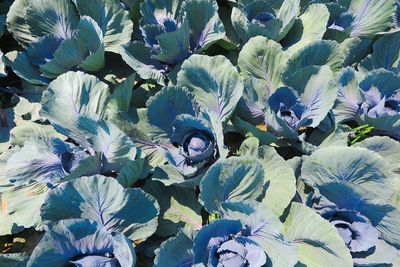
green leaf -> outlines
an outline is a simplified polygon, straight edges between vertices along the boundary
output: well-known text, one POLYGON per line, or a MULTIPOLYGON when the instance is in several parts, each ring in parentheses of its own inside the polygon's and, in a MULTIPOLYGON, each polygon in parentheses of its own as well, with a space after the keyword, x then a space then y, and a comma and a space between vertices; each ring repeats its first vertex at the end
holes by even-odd
POLYGON ((127 187, 132 187, 138 180, 146 178, 149 172, 147 164, 143 158, 140 158, 133 161, 128 162, 120 171, 117 177, 116 178, 117 180, 122 186, 127 187))
POLYGON ((155 197, 160 205, 160 215, 158 221, 157 235, 168 236, 174 235, 178 232, 180 228, 188 227, 195 230, 202 228, 202 220, 201 211, 202 207, 198 201, 195 190, 193 188, 189 188, 174 186, 165 186, 159 182, 147 180, 143 188, 147 192, 155 197))
POLYGON ((329 17, 329 12, 325 5, 321 4, 313 4, 308 6, 307 10, 303 13, 295 23, 287 35, 287 38, 283 40, 289 47, 287 50, 289 54, 293 54, 298 50, 310 43, 317 40, 321 40, 325 32, 329 17))
POLYGON ((392 188, 394 177, 390 167, 384 159, 374 152, 364 148, 348 147, 332 147, 320 148, 304 161, 302 168, 302 177, 307 184, 313 187, 318 187, 330 183, 349 184, 354 185, 355 190, 375 201, 381 200, 388 201, 392 196, 393 192, 392 188))
POLYGON ((26 14, 25 21, 33 35, 42 36, 50 34, 59 37, 64 40, 68 39, 72 37, 77 26, 79 17, 71 1, 65 0, 35 0, 30 2, 26 10, 26 14))
POLYGON ((245 78, 255 78, 263 81, 268 89, 269 93, 273 93, 282 83, 281 75, 283 70, 285 67, 288 57, 286 53, 283 50, 280 44, 261 36, 256 36, 258 37, 251 38, 243 47, 239 55, 238 64, 241 76, 245 78))
POLYGON ((0 108, 0 155, 3 151, 7 151, 7 150, 10 145, 11 132, 10 131, 15 127, 14 118, 14 114, 13 109, 9 108, 4 110, 0 108))
POLYGON ((234 202, 241 202, 246 200, 255 199, 261 195, 263 188, 264 172, 263 167, 259 161, 255 158, 248 158, 250 159, 232 157, 227 159, 221 159, 212 165, 204 176, 200 184, 200 191, 199 200, 209 213, 217 212, 221 213, 221 203, 229 201, 234 202))
POLYGON ((111 106, 115 106, 117 112, 128 112, 131 104, 133 87, 136 75, 137 74, 132 74, 116 87, 111 95, 108 108, 111 108, 111 106))
POLYGON ((225 29, 223 24, 221 20, 219 19, 217 2, 210 0, 188 0, 182 3, 182 11, 186 13, 187 19, 188 17, 191 34, 190 38, 191 46, 199 52, 201 52, 205 50, 211 45, 217 41, 225 37, 225 29))
POLYGON ((165 85, 166 73, 164 67, 161 63, 151 57, 151 49, 146 46, 141 42, 135 41, 122 46, 120 47, 120 53, 124 61, 132 68, 136 71, 141 78, 146 80, 149 79, 154 80, 161 85, 165 85))
POLYGON ((341 69, 344 62, 344 55, 342 52, 338 43, 334 41, 326 40, 319 40, 311 43, 300 49, 293 54, 290 58, 287 63, 284 71, 283 76, 285 78, 296 72, 303 68, 310 66, 319 66, 328 65, 334 73, 339 71, 341 69))
POLYGON ((47 185, 45 184, 34 182, 18 186, 12 185, 6 187, 0 188, 0 197, 2 216, 5 216, 9 218, 9 224, 1 225, 0 229, 1 231, 0 235, 5 235, 14 234, 20 232, 22 228, 29 228, 34 227, 41 231, 43 227, 40 216, 40 207, 43 202, 48 189, 47 185))
POLYGON ((114 178, 98 175, 85 177, 78 178, 68 182, 62 186, 56 188, 49 192, 41 208, 41 216, 45 224, 52 225, 61 220, 78 218, 94 220, 101 225, 104 225, 107 230, 121 232, 133 241, 143 240, 150 236, 155 232, 157 225, 157 216, 159 212, 159 206, 154 198, 140 189, 136 188, 123 188, 114 178))
POLYGON ((90 118, 99 120, 105 117, 106 106, 109 96, 109 90, 107 85, 94 76, 86 74, 82 72, 68 72, 59 76, 57 79, 50 83, 48 88, 43 94, 41 103, 42 105, 42 115, 50 121, 56 128, 59 132, 74 139, 76 141, 88 145, 84 134, 78 128, 76 124, 79 116, 86 116, 90 118))
POLYGON ((265 192, 263 196, 262 202, 267 206, 278 216, 282 215, 285 210, 296 194, 296 179, 290 166, 275 150, 275 149, 267 146, 259 147, 258 156, 262 163, 264 170, 264 182, 265 192))
POLYGON ((373 136, 355 144, 354 147, 363 147, 375 152, 385 159, 390 165, 392 170, 396 172, 400 173, 400 166, 397 164, 400 158, 400 146, 399 142, 395 141, 395 140, 385 136, 373 136))
POLYGON ((76 0, 76 5, 81 16, 88 16, 95 20, 100 27, 103 33, 105 50, 110 52, 119 53, 120 49, 120 46, 130 42, 133 29, 133 24, 129 16, 129 12, 125 10, 118 0, 76 0))
POLYGON ((7 14, 7 28, 8 30, 18 42, 22 47, 26 48, 32 43, 37 41, 39 37, 31 32, 29 23, 28 25, 25 20, 27 12, 27 8, 30 2, 29 0, 15 0, 11 6, 9 11, 7 14))
POLYGON ((156 256, 154 260, 154 267, 173 266, 183 266, 183 264, 193 261, 193 250, 192 252, 193 244, 193 238, 194 240, 193 234, 187 233, 183 231, 179 231, 177 235, 163 242, 160 246, 155 252, 156 256), (175 253, 180 250, 179 254, 175 253))
POLYGON ((286 36, 286 35, 294 24, 296 18, 300 12, 300 0, 283 0, 283 1, 282 5, 276 15, 279 20, 282 21, 282 27, 281 27, 277 41, 279 41, 286 36))
POLYGON ((160 53, 151 56, 153 59, 173 65, 175 65, 181 62, 189 56, 190 44, 190 31, 188 19, 184 18, 181 26, 176 31, 163 33, 155 37, 159 45, 160 53))
POLYGON ((352 257, 340 236, 339 236, 335 227, 321 217, 311 209, 299 203, 292 203, 289 213, 284 223, 283 231, 286 238, 294 243, 297 249, 299 260, 298 266, 353 266, 352 257))
POLYGON ((372 45, 372 40, 368 38, 363 38, 355 37, 353 38, 348 38, 343 41, 340 45, 342 51, 345 56, 345 60, 343 66, 351 66, 363 60, 367 55, 370 51, 371 43, 372 45))
POLYGON ((384 35, 375 42, 373 46, 373 52, 371 55, 371 62, 374 69, 382 68, 393 71, 398 72, 400 71, 400 32, 395 32, 390 34, 384 35))
POLYGON ((350 37, 365 36, 373 35, 381 31, 385 30, 391 25, 392 21, 392 17, 394 13, 395 9, 394 0, 371 0, 367 1, 361 0, 352 0, 350 6, 350 10, 354 18, 352 23, 350 27, 351 28, 350 37))
POLYGON ((101 121, 97 122, 87 117, 80 116, 77 121, 77 128, 84 133, 92 149, 97 152, 102 154, 102 171, 105 173, 112 171, 118 172, 128 163, 135 160, 138 152, 131 139, 115 125, 107 121, 101 121))
POLYGON ((285 81, 285 83, 294 88, 299 94, 301 102, 309 107, 309 118, 312 118, 312 123, 308 126, 316 128, 326 116, 331 108, 332 108, 337 97, 337 89, 333 78, 333 74, 328 65, 324 65, 319 67, 311 66, 304 68, 290 76, 285 81))
POLYGON ((258 139, 254 137, 250 137, 250 138, 245 139, 241 145, 239 151, 239 155, 242 157, 246 156, 255 157, 257 156, 258 149, 259 145, 259 141, 258 139))
POLYGON ((169 87, 165 87, 152 97, 150 97, 146 104, 148 108, 147 111, 147 117, 150 124, 160 129, 158 132, 156 129, 155 133, 149 132, 147 133, 155 140, 172 137, 173 129, 173 124, 179 115, 184 114, 195 116, 195 105, 193 99, 193 95, 185 88, 178 86, 171 86, 169 87))
POLYGON ((26 266, 26 264, 29 258, 29 254, 25 252, 23 253, 18 253, 4 254, 0 255, 0 262, 1 262, 3 267, 21 267, 26 266))
POLYGON ((52 59, 48 62, 40 66, 40 70, 43 74, 41 75, 49 79, 53 79, 79 65, 85 59, 87 50, 84 43, 80 42, 76 39, 68 39, 63 42, 57 49, 54 54, 52 59))
POLYGON ((25 142, 33 136, 37 136, 43 138, 49 138, 53 137, 61 139, 66 139, 66 137, 60 134, 55 130, 53 126, 49 125, 43 125, 41 124, 23 120, 24 121, 19 121, 15 127, 11 129, 10 134, 10 141, 12 145, 23 146, 25 142))
POLYGON ((298 259, 295 244, 289 240, 282 234, 283 226, 282 222, 279 219, 268 207, 261 203, 253 201, 248 202, 239 202, 234 203, 230 202, 223 206, 227 208, 224 212, 224 218, 239 220, 248 234, 247 237, 256 242, 265 252, 269 259, 269 264, 266 266, 294 266, 298 259))
POLYGON ((236 69, 229 61, 229 60, 222 56, 216 56, 212 57, 203 55, 193 55, 182 64, 181 70, 178 74, 178 85, 187 87, 194 95, 196 100, 208 113, 213 114, 222 122, 226 122, 230 117, 234 111, 235 107, 241 96, 243 91, 243 85, 236 69))
POLYGON ((340 122, 353 119, 357 116, 359 109, 360 105, 363 101, 361 91, 359 87, 359 75, 353 68, 347 67, 341 71, 338 77, 338 84, 337 82, 338 90, 338 96, 337 100, 335 104, 334 113, 337 121, 340 122))
POLYGON ((379 239, 375 245, 374 248, 374 252, 370 255, 368 255, 364 258, 358 258, 355 260, 355 264, 359 266, 376 266, 383 265, 398 266, 398 263, 395 263, 396 259, 399 259, 398 250, 381 239, 379 239))
POLYGON ((105 54, 103 38, 103 34, 101 30, 95 21, 91 18, 87 16, 83 16, 80 21, 78 27, 78 35, 77 40, 84 43, 87 49, 86 54, 87 55, 79 65, 78 67, 84 70, 93 72, 101 70, 104 66, 105 62, 105 54))
POLYGON ((8 53, 4 56, 15 73, 16 74, 23 79, 35 85, 47 85, 49 81, 44 77, 42 77, 38 67, 32 64, 29 59, 26 53, 14 51, 8 53))

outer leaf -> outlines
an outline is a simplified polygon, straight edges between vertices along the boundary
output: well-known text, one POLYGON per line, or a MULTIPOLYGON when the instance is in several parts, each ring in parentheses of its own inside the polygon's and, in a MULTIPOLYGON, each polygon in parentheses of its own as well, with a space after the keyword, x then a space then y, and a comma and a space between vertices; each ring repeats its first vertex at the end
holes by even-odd
POLYGON ((14 118, 14 114, 13 109, 9 108, 4 110, 0 110, 0 117, 3 119, 0 119, 0 153, 7 151, 10 145, 10 141, 11 135, 10 131, 15 127, 15 123, 13 122, 14 118))
POLYGON ((48 189, 47 185, 34 182, 29 184, 18 186, 13 186, 9 185, 1 189, 0 193, 0 197, 2 216, 6 217, 6 219, 0 228, 2 235, 6 235, 18 233, 25 228, 29 228, 33 227, 41 231, 43 226, 40 217, 39 209, 43 202, 48 189), (7 220, 9 219, 7 224, 7 220))
POLYGON ((156 257, 154 260, 154 267, 172 266, 189 267, 193 265, 193 249, 192 251, 193 243, 193 237, 189 235, 182 231, 179 231, 177 235, 165 241, 161 244, 160 248, 156 250, 156 257), (179 254, 175 253, 179 250, 179 254))
POLYGON ((284 233, 286 237, 296 245, 299 259, 299 264, 309 266, 353 266, 352 258, 347 248, 334 227, 311 209, 299 203, 292 203, 289 214, 286 218, 284 225, 284 233))
POLYGON ((186 13, 186 15, 189 20, 189 25, 191 32, 190 40, 191 46, 194 50, 199 50, 199 52, 207 49, 211 45, 217 41, 225 37, 225 29, 223 24, 218 15, 218 6, 216 2, 211 0, 202 1, 200 0, 189 0, 182 3, 182 11, 186 13))
POLYGON ((333 106, 337 96, 337 90, 333 81, 333 74, 329 67, 324 65, 324 66, 316 68, 317 67, 309 67, 304 69, 289 77, 290 83, 299 94, 300 96, 300 102, 306 105, 309 109, 308 118, 312 119, 312 123, 308 126, 313 127, 317 127, 324 118, 325 118, 329 111, 333 106))
POLYGON ((22 47, 26 48, 32 43, 38 40, 38 36, 32 33, 29 25, 25 21, 26 16, 27 8, 30 2, 31 1, 25 0, 15 0, 11 6, 9 11, 7 14, 7 28, 8 30, 18 42, 22 47))
POLYGON ((287 50, 289 54, 292 54, 303 47, 312 42, 317 40, 321 40, 326 30, 327 23, 329 18, 329 12, 325 5, 319 4, 311 4, 307 9, 300 17, 300 21, 294 24, 294 25, 289 33, 288 32, 287 39, 283 41, 289 46, 288 50, 287 50))
POLYGON ((400 146, 399 142, 395 141, 395 140, 388 137, 382 136, 373 136, 375 137, 368 138, 362 141, 355 144, 354 147, 363 147, 375 152, 385 159, 392 167, 393 171, 400 173, 400 167, 397 163, 400 158, 400 146))
POLYGON ((400 138, 400 115, 396 115, 392 116, 386 115, 376 118, 373 118, 366 116, 361 115, 360 118, 361 122, 373 126, 377 129, 384 131, 387 135, 391 136, 397 139, 400 138))
POLYGON ((227 159, 222 159, 213 165, 212 165, 203 178, 200 185, 201 192, 199 198, 201 202, 208 212, 212 213, 221 211, 221 203, 228 201, 240 202, 251 199, 255 199, 261 195, 264 173, 264 171, 260 162, 254 158, 246 160, 243 158, 231 158, 227 159))
POLYGON ((359 87, 357 74, 352 68, 348 67, 343 69, 339 75, 337 86, 338 86, 338 97, 335 106, 334 112, 338 122, 351 119, 355 119, 359 111, 360 105, 363 101, 361 92, 359 87))
POLYGON ((95 20, 100 27, 104 35, 104 40, 105 50, 117 53, 120 51, 120 46, 130 42, 133 29, 133 24, 129 16, 129 12, 125 10, 120 2, 116 0, 76 0, 76 4, 80 14, 89 16, 95 20))
POLYGON ((278 19, 282 21, 282 27, 280 31, 280 34, 278 38, 278 41, 285 37, 288 32, 293 25, 297 16, 300 12, 300 0, 284 0, 276 15, 278 19))
POLYGON ((32 136, 37 136, 41 138, 53 138, 51 137, 62 139, 66 138, 60 134, 50 125, 44 125, 25 120, 19 122, 16 127, 12 128, 10 132, 10 141, 12 145, 17 145, 22 147, 26 141, 32 138, 32 136))
POLYGON ((258 155, 262 162, 265 174, 264 179, 264 186, 266 191, 262 201, 268 207, 278 216, 282 215, 285 210, 293 198, 296 192, 296 179, 290 165, 276 152, 274 148, 263 146, 258 150, 258 155))
POLYGON ((131 161, 126 164, 121 170, 116 178, 119 183, 125 188, 129 187, 133 187, 134 184, 141 179, 145 179, 148 176, 149 172, 149 167, 146 161, 142 158, 139 158, 134 161, 131 161))
POLYGON ((103 33, 95 21, 91 18, 87 16, 81 17, 78 27, 78 40, 85 44, 89 55, 80 63, 79 67, 87 71, 97 71, 101 70, 104 66, 105 62, 103 33))
POLYGON ((133 247, 125 237, 119 233, 112 235, 94 221, 77 219, 61 221, 52 227, 43 237, 38 245, 34 250, 28 262, 27 266, 31 267, 35 267, 52 265, 61 266, 71 264, 71 261, 77 261, 84 256, 101 256, 105 257, 106 253, 114 256, 116 260, 111 260, 106 265, 118 264, 114 261, 116 261, 123 267, 133 266, 136 262, 136 256, 133 247))
POLYGON ((371 57, 372 65, 374 69, 384 68, 391 71, 400 72, 400 32, 393 32, 395 33, 388 34, 383 36, 376 41, 373 46, 373 52, 371 57))
POLYGON ((79 116, 86 116, 93 119, 101 119, 105 116, 106 105, 109 95, 108 86, 95 77, 81 72, 67 72, 51 82, 48 88, 43 94, 41 103, 42 105, 42 115, 50 121, 56 128, 59 132, 72 138, 76 141, 87 145, 86 140, 76 124, 77 120, 79 116), (67 89, 64 85, 68 85, 67 89))
POLYGON ((395 9, 393 0, 371 0, 367 1, 359 0, 352 0, 351 2, 350 9, 354 18, 351 26, 351 30, 350 37, 361 36, 365 36, 372 35, 385 30, 391 25, 393 13, 394 13, 395 9))
POLYGON ((77 123, 78 129, 88 133, 87 137, 91 147, 97 152, 102 153, 103 158, 102 171, 105 173, 111 171, 119 171, 128 163, 134 160, 137 155, 137 150, 132 141, 128 136, 113 124, 105 121, 96 122, 86 117, 79 117, 77 123))
POLYGON ((91 219, 104 226, 109 230, 125 233, 132 241, 145 239, 150 236, 155 232, 157 225, 157 217, 159 210, 158 205, 154 198, 140 189, 134 188, 124 189, 115 179, 98 175, 79 178, 66 183, 62 186, 53 190, 48 194, 44 203, 41 208, 41 216, 46 224, 51 225, 61 220, 76 218, 91 219))
POLYGON ((26 53, 14 51, 5 55, 6 61, 10 62, 11 67, 16 74, 23 79, 35 85, 47 85, 50 81, 46 78, 42 77, 40 72, 38 68, 31 63, 26 53))
POLYGON ((156 60, 167 63, 172 65, 176 65, 184 60, 189 57, 190 37, 190 32, 188 19, 184 18, 181 27, 175 31, 171 32, 166 32, 159 35, 154 38, 158 41, 160 53, 151 56, 156 60))
POLYGON ((274 40, 279 39, 279 35, 283 25, 282 26, 283 22, 281 20, 273 18, 265 22, 261 23, 252 20, 253 14, 257 12, 257 8, 263 6, 264 11, 268 10, 267 12, 272 14, 275 13, 269 3, 265 1, 254 1, 250 3, 243 3, 243 8, 232 7, 231 20, 234 28, 240 37, 241 41, 245 43, 251 38, 260 35, 274 40))
POLYGON ((82 63, 86 56, 87 50, 84 44, 76 39, 68 39, 63 42, 57 49, 54 54, 54 57, 48 62, 40 66, 40 71, 43 73, 42 76, 51 79, 57 78, 60 75, 77 66, 82 63))
POLYGON ((328 65, 334 73, 340 70, 344 62, 344 56, 339 46, 339 44, 334 41, 326 40, 319 40, 313 42, 302 48, 296 52, 292 55, 287 63, 283 76, 285 78, 291 75, 297 71, 305 67, 314 65, 317 66, 328 65))
POLYGON ((120 53, 125 62, 139 74, 142 79, 150 79, 154 80, 161 85, 165 85, 165 76, 166 72, 163 66, 158 61, 151 58, 151 50, 142 43, 135 40, 134 42, 121 46, 120 53))
MULTIPOLYGON (((32 181, 36 181, 42 183, 56 184, 68 174, 65 165, 69 165, 72 166, 72 160, 64 159, 62 155, 69 150, 70 146, 59 139, 49 139, 47 136, 42 139, 34 137, 26 141, 22 149, 12 155, 7 162, 6 172, 11 182, 18 184, 16 185, 28 184, 32 181)), ((74 153, 71 151, 71 157, 75 157, 79 160, 84 158, 85 154, 83 151, 78 151, 81 153, 74 153)))
POLYGON ((231 63, 223 56, 217 56, 211 57, 203 55, 194 55, 182 64, 181 70, 178 74, 178 85, 187 87, 195 96, 196 101, 204 107, 208 113, 213 114, 222 122, 226 122, 233 112, 235 107, 241 96, 243 91, 243 85, 240 79, 237 71, 231 63))
POLYGON ((398 263, 394 262, 399 258, 398 251, 398 250, 388 244, 384 241, 380 239, 379 239, 376 245, 375 246, 374 253, 365 257, 366 258, 358 258, 354 260, 354 263, 358 266, 368 266, 387 265, 398 266, 398 263))
POLYGON ((27 25, 29 25, 30 31, 33 35, 40 36, 51 34, 56 36, 64 40, 71 38, 73 35, 78 23, 78 15, 72 3, 67 0, 38 0, 30 2, 26 10, 26 15, 25 20, 27 25))
POLYGON ((378 89, 381 95, 387 98, 397 93, 400 89, 400 77, 396 75, 396 73, 382 69, 374 70, 368 73, 363 81, 360 82, 359 86, 363 91, 367 91, 374 87, 378 89))
POLYGON ((259 145, 259 140, 255 137, 249 137, 243 141, 239 149, 238 154, 243 157, 248 156, 253 157, 257 156, 258 149, 259 145))
POLYGON ((117 86, 114 90, 111 96, 111 98, 108 105, 110 109, 115 106, 117 110, 117 112, 128 112, 130 107, 133 92, 132 91, 136 75, 132 74, 124 81, 117 86))
POLYGON ((261 36, 256 36, 258 37, 251 38, 243 47, 239 55, 238 63, 240 70, 240 74, 245 78, 255 78, 264 81, 271 94, 278 88, 281 83, 281 76, 288 57, 285 52, 284 53, 280 44, 261 36))
POLYGON ((345 56, 344 66, 351 66, 363 60, 367 55, 370 51, 370 47, 372 43, 372 40, 368 38, 364 38, 354 37, 355 38, 351 38, 345 39, 341 44, 340 42, 340 46, 345 56))
POLYGON ((160 206, 160 215, 158 219, 158 225, 157 234, 164 236, 169 236, 174 235, 178 232, 180 228, 186 227, 197 230, 201 228, 202 222, 201 211, 202 207, 198 201, 194 190, 189 188, 172 186, 167 187, 156 181, 147 181, 143 189, 150 194, 155 196, 160 206))
POLYGON ((264 117, 265 115, 265 123, 268 130, 269 131, 275 135, 283 137, 289 139, 293 139, 297 140, 298 138, 298 133, 287 124, 283 119, 279 117, 268 107, 265 112, 264 117))
POLYGON ((347 183, 355 185, 358 192, 367 193, 370 199, 381 200, 387 201, 391 196, 391 185, 393 176, 387 163, 380 156, 369 150, 361 148, 337 147, 333 146, 319 149, 303 162, 302 168, 302 177, 308 185, 315 186, 319 186, 330 183, 347 183))

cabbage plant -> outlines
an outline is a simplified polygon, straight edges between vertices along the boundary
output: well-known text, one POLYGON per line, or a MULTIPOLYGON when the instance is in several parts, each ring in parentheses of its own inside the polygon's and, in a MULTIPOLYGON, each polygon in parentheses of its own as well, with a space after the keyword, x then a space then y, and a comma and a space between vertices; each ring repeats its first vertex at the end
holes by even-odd
POLYGON ((287 50, 285 51, 280 44, 262 37, 254 37, 244 46, 239 56, 238 63, 241 73, 245 80, 244 96, 239 104, 238 114, 239 118, 255 126, 260 125, 265 125, 269 132, 279 137, 297 140, 301 132, 308 128, 316 128, 324 120, 335 101, 337 92, 333 78, 334 74, 343 63, 344 58, 338 44, 333 41, 317 41, 313 42, 291 55, 287 50), (280 62, 275 65, 271 62, 280 62), (314 52, 319 51, 318 56, 314 52))
POLYGON ((207 0, 202 1, 198 0, 169 0, 165 1, 155 0, 147 0, 140 4, 140 10, 142 17, 140 20, 140 29, 143 36, 143 42, 139 41, 135 41, 126 45, 121 49, 121 53, 125 61, 144 79, 150 79, 154 80, 161 85, 166 85, 167 74, 174 70, 175 66, 179 65, 192 54, 203 52, 210 46, 225 36, 225 30, 217 12, 219 7, 215 1, 207 0))
POLYGON ((37 85, 46 85, 51 81, 67 71, 77 69, 92 72, 101 70, 105 62, 105 51, 118 52, 119 46, 129 41, 133 30, 133 25, 129 18, 128 11, 126 11, 118 0, 110 0, 105 2, 97 0, 86 1, 52 0, 31 1, 19 0, 13 3, 7 15, 7 27, 13 36, 25 50, 20 52, 14 51, 7 56, 10 65, 15 73, 28 82, 37 85))
POLYGON ((183 63, 177 78, 177 86, 164 87, 155 95, 148 100, 144 121, 146 132, 140 134, 136 133, 145 131, 139 128, 135 131, 137 136, 133 136, 134 142, 143 150, 149 154, 159 154, 170 165, 155 164, 159 167, 155 170, 154 178, 161 181, 167 185, 174 184, 190 185, 198 183, 200 178, 211 164, 219 157, 226 157, 227 149, 224 143, 224 128, 234 111, 243 91, 243 85, 238 73, 232 64, 224 56, 212 57, 201 55, 194 55, 183 63))
POLYGON ((368 73, 363 77, 350 68, 346 68, 341 73, 338 84, 339 94, 336 104, 335 112, 339 120, 344 121, 352 120, 362 124, 368 124, 385 133, 399 139, 400 131, 400 99, 399 78, 394 72, 382 69, 374 70, 368 73))
POLYGON ((301 168, 301 176, 307 184, 314 188, 316 192, 312 201, 314 208, 327 220, 334 225, 343 241, 351 253, 355 265, 360 266, 382 264, 393 264, 397 259, 399 243, 398 234, 399 212, 393 199, 397 197, 398 192, 393 187, 395 176, 388 168, 387 162, 375 153, 364 148, 352 148, 332 146, 318 150, 305 160, 301 168))
POLYGON ((245 43, 251 38, 259 35, 278 41, 283 39, 293 25, 297 16, 300 12, 300 1, 296 0, 275 1, 255 0, 239 0, 236 7, 232 8, 231 20, 233 27, 239 36, 242 42, 245 43))
POLYGON ((65 265, 82 266, 115 266, 128 267, 133 266, 136 262, 136 258, 134 249, 127 239, 121 233, 110 233, 93 221, 81 219, 73 219, 69 220, 64 220, 59 222, 47 231, 34 250, 27 263, 27 266, 42 266, 51 264, 55 264, 59 266, 65 265))

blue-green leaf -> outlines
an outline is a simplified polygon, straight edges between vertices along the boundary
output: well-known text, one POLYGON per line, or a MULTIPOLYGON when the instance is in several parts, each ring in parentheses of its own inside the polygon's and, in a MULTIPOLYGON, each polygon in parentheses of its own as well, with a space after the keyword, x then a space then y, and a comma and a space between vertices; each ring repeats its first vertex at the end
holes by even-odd
POLYGON ((240 202, 243 201, 258 198, 261 194, 263 189, 264 171, 260 162, 254 158, 247 159, 241 158, 231 158, 227 159, 220 159, 219 161, 212 165, 203 178, 200 185, 200 194, 199 199, 209 213, 221 213, 221 203, 228 201, 240 202))
POLYGON ((159 206, 154 198, 140 189, 136 188, 130 188, 124 189, 115 179, 99 175, 84 177, 73 180, 49 192, 44 203, 41 208, 41 216, 44 222, 48 225, 52 225, 61 220, 76 218, 90 219, 95 221, 110 231, 122 232, 132 240, 136 241, 145 239, 150 236, 155 232, 157 225, 157 216, 159 212, 159 206))

